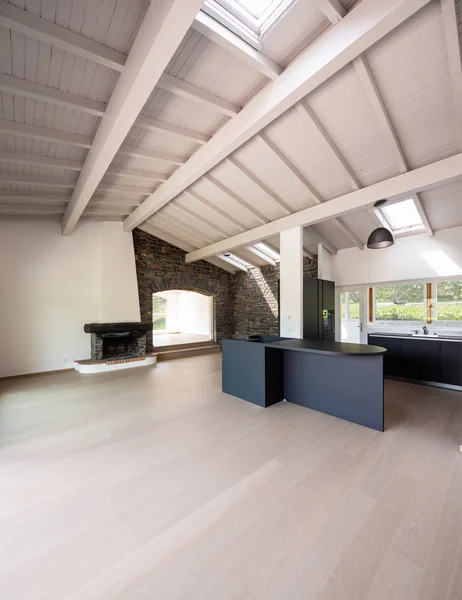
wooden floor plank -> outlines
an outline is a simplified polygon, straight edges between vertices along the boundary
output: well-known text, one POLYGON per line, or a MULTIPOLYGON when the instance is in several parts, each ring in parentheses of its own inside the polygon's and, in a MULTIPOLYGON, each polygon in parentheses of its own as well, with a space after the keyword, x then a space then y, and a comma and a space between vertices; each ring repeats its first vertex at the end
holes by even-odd
POLYGON ((286 402, 264 409, 221 393, 221 356, 211 355, 161 363, 156 367, 89 376, 71 372, 0 381, 0 597, 10 600, 318 600, 460 600, 462 585, 462 456, 459 451, 462 427, 462 405, 460 393, 399 382, 385 382, 387 430, 382 434, 286 402))

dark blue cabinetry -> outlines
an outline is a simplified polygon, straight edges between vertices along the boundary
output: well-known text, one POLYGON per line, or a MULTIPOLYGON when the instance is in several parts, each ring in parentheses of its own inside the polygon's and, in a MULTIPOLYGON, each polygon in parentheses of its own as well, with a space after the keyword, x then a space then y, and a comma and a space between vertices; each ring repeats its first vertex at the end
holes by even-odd
POLYGON ((436 383, 449 385, 462 386, 462 342, 408 337, 404 338, 375 335, 368 335, 369 344, 382 346, 388 349, 384 361, 384 375, 393 377, 413 380, 426 383, 436 383))

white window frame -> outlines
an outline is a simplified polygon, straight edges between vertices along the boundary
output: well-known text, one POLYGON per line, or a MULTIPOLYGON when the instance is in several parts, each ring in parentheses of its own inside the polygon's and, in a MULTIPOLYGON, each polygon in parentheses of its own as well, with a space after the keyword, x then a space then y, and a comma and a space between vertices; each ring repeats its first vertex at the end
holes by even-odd
MULTIPOLYGON (((384 227, 388 229, 392 232, 394 236, 398 237, 402 237, 408 235, 419 234, 425 232, 425 227, 424 223, 418 224, 413 226, 400 228, 394 228, 392 223, 387 216, 386 212, 383 210, 386 206, 383 207, 375 208, 374 211, 376 215, 384 227)), ((387 203, 387 207, 407 200, 411 200, 414 204, 418 212, 418 210, 413 197, 398 200, 393 202, 387 203)))
POLYGON ((261 40, 289 8, 294 4, 296 0, 273 0, 270 5, 266 8, 259 18, 246 9, 243 3, 236 0, 205 0, 202 10, 208 14, 259 51, 262 49, 261 40))

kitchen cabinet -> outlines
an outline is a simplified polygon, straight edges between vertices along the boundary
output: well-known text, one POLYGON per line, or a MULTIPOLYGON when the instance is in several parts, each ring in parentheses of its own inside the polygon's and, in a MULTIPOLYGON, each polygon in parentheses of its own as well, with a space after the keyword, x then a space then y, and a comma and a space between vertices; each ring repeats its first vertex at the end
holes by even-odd
POLYGON ((448 384, 462 386, 462 343, 441 341, 441 381, 448 384))
POLYGON ((400 337, 370 334, 367 342, 372 345, 381 346, 387 348, 387 353, 384 357, 384 374, 392 377, 408 379, 423 382, 447 384, 448 385, 462 386, 462 341, 452 341, 407 337, 400 337))
POLYGON ((441 364, 440 351, 441 344, 439 341, 418 339, 402 339, 402 361, 405 377, 421 381, 441 382, 441 364))

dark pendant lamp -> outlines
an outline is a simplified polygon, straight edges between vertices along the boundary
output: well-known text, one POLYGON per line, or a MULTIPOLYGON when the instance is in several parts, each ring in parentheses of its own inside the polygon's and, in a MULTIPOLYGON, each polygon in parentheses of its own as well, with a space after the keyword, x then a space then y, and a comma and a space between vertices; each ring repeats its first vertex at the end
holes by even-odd
MULTIPOLYGON (((379 227, 372 231, 368 239, 367 243, 367 247, 371 249, 379 249, 386 248, 394 244, 394 238, 392 232, 388 229, 384 227, 379 227)), ((387 200, 380 200, 375 203, 373 207, 378 208, 386 204, 387 200)))

